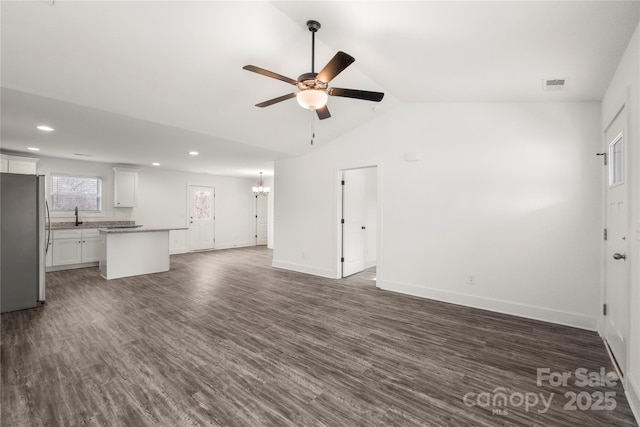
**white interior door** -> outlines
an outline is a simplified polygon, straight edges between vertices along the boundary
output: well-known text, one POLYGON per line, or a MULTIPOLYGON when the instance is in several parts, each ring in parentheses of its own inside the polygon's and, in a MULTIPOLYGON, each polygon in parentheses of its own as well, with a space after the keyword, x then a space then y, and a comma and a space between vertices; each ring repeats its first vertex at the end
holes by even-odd
POLYGON ((215 190, 213 187, 191 186, 189 188, 189 207, 190 213, 189 236, 189 249, 193 251, 210 249, 214 249, 214 219, 215 221, 214 210, 215 190))
POLYGON ((363 271, 365 258, 365 223, 364 184, 363 175, 359 169, 343 171, 343 183, 342 187, 343 195, 343 248, 342 277, 346 277, 353 274, 363 271))
POLYGON ((260 196, 256 196, 256 245, 267 245, 267 227, 268 223, 267 214, 268 196, 260 196))
POLYGON ((606 275, 605 280, 605 306, 606 314, 604 318, 605 324, 604 330, 605 338, 621 370, 625 370, 629 324, 628 326, 629 276, 629 268, 626 256, 628 252, 628 214, 626 172, 626 155, 627 151, 624 130, 624 124, 627 118, 623 109, 606 131, 605 135, 608 146, 608 183, 606 195, 606 222, 607 234, 605 262, 606 275))

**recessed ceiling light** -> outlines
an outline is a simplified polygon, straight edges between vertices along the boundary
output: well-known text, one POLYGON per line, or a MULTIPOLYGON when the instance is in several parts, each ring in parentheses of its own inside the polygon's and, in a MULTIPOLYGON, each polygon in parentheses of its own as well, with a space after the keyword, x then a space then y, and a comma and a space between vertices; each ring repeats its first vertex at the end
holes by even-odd
POLYGON ((28 147, 27 149, 31 151, 40 151, 40 149, 36 147, 28 147))
POLYGON ((152 165, 155 166, 160 166, 160 163, 156 162, 153 162, 152 165))
POLYGON ((196 151, 191 151, 190 150, 189 155, 196 156, 200 154, 196 151))
POLYGON ((42 131, 48 131, 46 132, 54 131, 55 129, 49 126, 45 125, 38 125, 37 128, 38 129, 42 131))

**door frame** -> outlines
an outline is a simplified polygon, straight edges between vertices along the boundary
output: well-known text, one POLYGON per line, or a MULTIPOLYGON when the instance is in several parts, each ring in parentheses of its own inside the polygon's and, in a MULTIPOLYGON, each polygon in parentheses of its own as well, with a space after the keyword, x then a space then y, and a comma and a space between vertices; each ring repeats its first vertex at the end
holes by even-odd
POLYGON ((186 194, 185 199, 186 203, 185 220, 185 227, 187 228, 185 236, 186 242, 186 252, 197 252, 198 250, 193 251, 190 247, 190 224, 191 202, 191 187, 198 187, 211 188, 213 191, 213 199, 212 203, 213 207, 213 248, 206 250, 215 250, 216 248, 215 242, 216 234, 216 201, 215 194, 216 186, 209 184, 203 184, 190 182, 186 182, 186 194))
POLYGON ((342 228, 341 224, 343 203, 342 200, 342 180, 343 172, 347 170, 376 167, 377 193, 377 207, 376 212, 377 216, 376 239, 376 278, 383 277, 383 254, 382 250, 383 244, 383 185, 383 161, 363 161, 361 162, 351 162, 342 165, 338 165, 334 170, 335 183, 334 186, 334 197, 336 241, 335 253, 336 255, 335 279, 342 279, 342 264, 341 260, 343 247, 342 228))
MULTIPOLYGON (((606 133, 621 114, 625 114, 622 124, 623 146, 624 154, 623 177, 626 187, 626 204, 628 248, 627 254, 635 255, 632 249, 632 236, 636 235, 631 232, 631 183, 630 164, 632 152, 629 142, 629 122, 630 118, 628 112, 629 94, 625 100, 607 123, 602 132, 603 149, 607 156, 607 162, 601 182, 603 182, 602 199, 603 229, 607 229, 607 209, 609 185, 609 148, 611 141, 607 140, 606 133)), ((606 317, 602 309, 607 302, 607 262, 609 254, 607 252, 607 243, 603 241, 602 249, 603 257, 602 280, 599 323, 598 332, 602 339, 614 367, 618 370, 618 364, 606 339, 606 317)), ((630 350, 629 341, 631 305, 630 293, 631 275, 631 262, 634 262, 633 257, 626 263, 627 275, 626 291, 628 295, 626 299, 627 303, 626 336, 627 343, 624 350, 624 366, 619 366, 622 372, 618 372, 625 390, 627 390, 628 372, 628 365, 630 358, 630 350)))

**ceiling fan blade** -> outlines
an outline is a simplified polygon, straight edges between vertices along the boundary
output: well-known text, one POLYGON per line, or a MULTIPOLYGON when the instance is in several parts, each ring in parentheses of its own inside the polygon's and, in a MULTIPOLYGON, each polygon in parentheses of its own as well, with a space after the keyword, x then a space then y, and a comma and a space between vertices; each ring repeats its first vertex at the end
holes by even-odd
POLYGON ((327 93, 332 96, 346 97, 370 101, 380 102, 384 98, 384 93, 378 92, 359 90, 350 89, 334 88, 330 88, 327 93))
POLYGON ((297 81, 290 78, 270 71, 262 68, 251 65, 247 65, 242 68, 244 69, 259 74, 276 79, 289 83, 293 85, 297 85, 297 81))
POLYGON ((296 97, 296 93, 292 93, 285 95, 265 101, 261 103, 257 104, 254 105, 257 107, 261 107, 261 108, 269 106, 289 99, 292 98, 296 97))
POLYGON ((327 106, 326 105, 321 108, 315 110, 317 114, 319 119, 322 120, 332 117, 329 111, 327 106))
POLYGON ((319 80, 325 83, 328 83, 351 64, 355 61, 355 58, 344 52, 339 51, 320 72, 316 77, 318 81, 319 80))

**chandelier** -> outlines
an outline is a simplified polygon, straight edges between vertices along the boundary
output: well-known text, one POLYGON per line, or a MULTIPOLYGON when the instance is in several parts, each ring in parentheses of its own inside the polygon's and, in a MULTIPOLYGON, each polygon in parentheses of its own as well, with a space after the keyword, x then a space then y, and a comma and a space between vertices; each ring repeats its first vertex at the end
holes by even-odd
POLYGON ((261 195, 263 196, 267 196, 270 190, 270 188, 268 187, 264 187, 263 182, 263 177, 262 179, 263 172, 259 172, 260 176, 257 187, 255 186, 251 188, 253 192, 256 197, 261 195))

